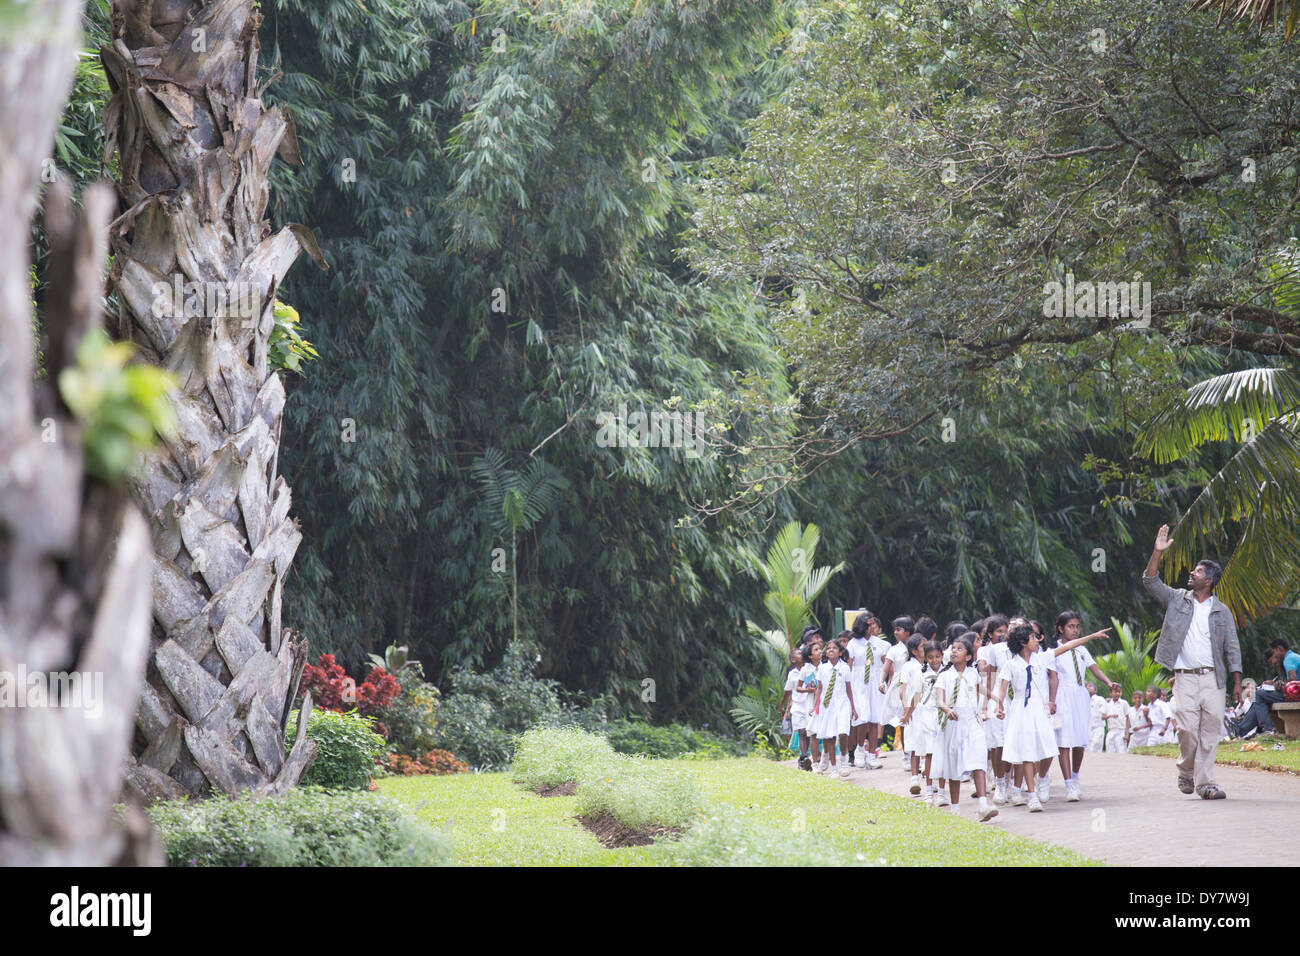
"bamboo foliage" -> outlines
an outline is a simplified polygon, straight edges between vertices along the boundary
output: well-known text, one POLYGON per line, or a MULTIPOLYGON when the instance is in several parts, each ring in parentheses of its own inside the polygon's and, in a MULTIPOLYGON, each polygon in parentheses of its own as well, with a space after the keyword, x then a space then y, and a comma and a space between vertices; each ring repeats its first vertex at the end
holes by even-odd
POLYGON ((145 800, 213 792, 282 792, 295 784, 315 753, 306 735, 308 701, 288 757, 282 735, 304 661, 306 644, 281 628, 282 586, 301 537, 290 511, 290 490, 276 468, 286 391, 267 361, 277 289, 302 248, 323 264, 313 236, 294 223, 273 234, 264 218, 268 197, 267 172, 276 155, 300 163, 294 123, 282 110, 264 108, 256 84, 259 16, 254 0, 199 0, 176 4, 113 0, 113 42, 100 50, 112 93, 105 117, 105 154, 119 153, 121 210, 111 231, 121 336, 134 340, 146 358, 172 371, 181 384, 173 399, 180 432, 147 465, 133 490, 151 525, 156 556, 152 653, 137 722, 137 742, 127 779, 145 800))

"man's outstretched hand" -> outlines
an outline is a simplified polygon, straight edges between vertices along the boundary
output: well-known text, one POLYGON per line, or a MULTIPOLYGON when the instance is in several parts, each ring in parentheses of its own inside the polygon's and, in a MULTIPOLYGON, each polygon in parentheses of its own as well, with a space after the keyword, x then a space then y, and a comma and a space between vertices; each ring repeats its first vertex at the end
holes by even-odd
POLYGON ((1172 538, 1169 534, 1169 527, 1167 524, 1161 526, 1158 530, 1154 547, 1157 552, 1164 553, 1172 544, 1172 538))

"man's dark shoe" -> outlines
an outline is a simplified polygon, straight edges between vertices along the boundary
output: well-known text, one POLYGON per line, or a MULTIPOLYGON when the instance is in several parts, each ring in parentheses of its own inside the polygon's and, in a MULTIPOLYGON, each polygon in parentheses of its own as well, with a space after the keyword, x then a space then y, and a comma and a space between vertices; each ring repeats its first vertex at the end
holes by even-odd
POLYGON ((1192 794, 1194 791, 1194 781, 1193 777, 1180 774, 1178 778, 1178 789, 1185 794, 1192 794))
POLYGON ((1226 799, 1226 793, 1215 785, 1211 784, 1204 787, 1200 792, 1201 799, 1212 800, 1226 799))

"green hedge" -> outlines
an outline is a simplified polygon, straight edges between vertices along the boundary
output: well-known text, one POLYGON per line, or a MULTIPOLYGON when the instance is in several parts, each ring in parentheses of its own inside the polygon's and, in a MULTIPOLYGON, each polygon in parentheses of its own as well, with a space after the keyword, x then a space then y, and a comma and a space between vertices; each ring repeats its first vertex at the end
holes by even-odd
POLYGON ((449 844, 441 835, 407 817, 398 804, 371 793, 333 792, 313 787, 299 787, 280 797, 199 800, 158 803, 147 811, 163 840, 169 866, 427 866, 447 864, 450 859, 449 844))
POLYGON ((711 757, 743 756, 749 753, 752 745, 743 741, 734 741, 706 731, 679 724, 656 726, 637 721, 615 720, 597 729, 607 738, 616 753, 637 754, 659 758, 674 758, 689 754, 711 757))

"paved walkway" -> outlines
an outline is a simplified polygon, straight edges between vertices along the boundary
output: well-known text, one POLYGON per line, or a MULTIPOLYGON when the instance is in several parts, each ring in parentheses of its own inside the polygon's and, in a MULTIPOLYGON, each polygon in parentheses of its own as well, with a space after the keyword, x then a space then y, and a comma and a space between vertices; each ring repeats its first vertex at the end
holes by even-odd
MULTIPOLYGON (((1298 865, 1300 858, 1292 849, 1300 844, 1300 776, 1215 765, 1216 780, 1229 799, 1207 802, 1178 792, 1175 763, 1168 758, 1087 752, 1081 772, 1083 801, 1067 804, 1058 764, 1053 763, 1052 796, 1041 813, 1031 813, 1024 807, 1003 806, 987 826, 1074 850, 1086 856, 1120 865, 1161 866, 1298 865)), ((883 770, 853 770, 844 784, 867 787, 916 800, 908 792, 911 777, 901 771, 901 757, 890 753, 882 754, 883 770)), ((967 819, 976 819, 976 803, 970 783, 963 785, 960 806, 934 810, 938 813, 957 812, 967 819)))

